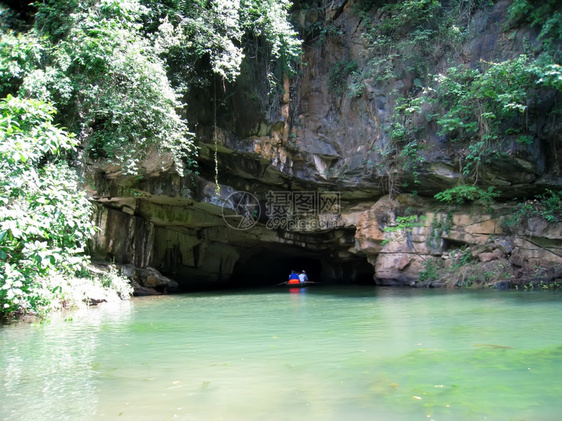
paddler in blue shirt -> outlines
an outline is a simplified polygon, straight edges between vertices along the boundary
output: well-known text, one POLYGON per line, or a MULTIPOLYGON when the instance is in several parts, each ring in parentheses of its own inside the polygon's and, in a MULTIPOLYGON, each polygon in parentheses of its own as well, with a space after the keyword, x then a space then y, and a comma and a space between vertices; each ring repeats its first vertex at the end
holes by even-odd
POLYGON ((295 270, 292 270, 290 276, 289 274, 289 279, 288 283, 291 284, 298 284, 300 281, 299 275, 297 274, 295 270))

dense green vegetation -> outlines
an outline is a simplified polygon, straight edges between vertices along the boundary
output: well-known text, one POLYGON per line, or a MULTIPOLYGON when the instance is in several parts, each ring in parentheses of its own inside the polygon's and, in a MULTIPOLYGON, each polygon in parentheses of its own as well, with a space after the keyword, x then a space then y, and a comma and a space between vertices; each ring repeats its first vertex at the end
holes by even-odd
POLYGON ((252 53, 259 39, 272 63, 271 78, 276 68, 290 72, 300 52, 300 44, 288 21, 289 2, 285 0, 255 1, 176 1, 128 0, 54 1, 36 2, 37 12, 33 28, 25 33, 4 32, 0 41, 0 97, 9 94, 35 98, 53 104, 58 111, 57 120, 75 134, 92 157, 118 161, 129 174, 139 173, 139 161, 151 146, 173 154, 178 172, 193 163, 196 152, 187 122, 181 116, 183 94, 193 86, 209 86, 213 76, 232 82, 239 75, 242 58, 252 53))
POLYGON ((500 63, 484 63, 479 71, 456 66, 449 68, 446 74, 437 76, 438 85, 432 95, 427 98, 437 108, 437 114, 433 117, 440 129, 439 133, 448 137, 451 142, 463 142, 468 145, 467 151, 463 157, 463 174, 478 182, 480 166, 484 164, 488 157, 505 153, 506 148, 503 144, 512 140, 521 144, 531 144, 534 134, 528 121, 535 121, 541 111, 539 97, 547 94, 548 89, 562 92, 562 66, 551 62, 551 58, 543 56, 538 60, 531 60, 527 55, 522 55, 517 58, 500 63))
POLYGON ((276 70, 291 73, 295 71, 294 65, 300 55, 300 43, 294 30, 289 22, 288 10, 292 3, 288 0, 217 0, 210 2, 202 0, 188 1, 179 0, 164 2, 153 0, 142 0, 150 11, 146 16, 152 22, 159 22, 159 25, 147 26, 149 32, 153 32, 160 53, 165 53, 165 58, 173 71, 171 75, 174 85, 188 90, 191 84, 196 83, 208 85, 209 80, 205 73, 205 69, 229 81, 234 81, 240 73, 242 60, 246 57, 256 58, 259 53, 265 55, 272 64, 270 78, 275 78, 276 70), (206 68, 202 63, 208 63, 206 68))
POLYGON ((466 185, 479 185, 487 163, 492 159, 512 153, 514 142, 521 149, 534 143, 551 142, 555 140, 541 138, 542 134, 533 123, 541 119, 555 118, 560 111, 556 104, 562 90, 562 66, 559 46, 562 39, 562 7, 557 1, 535 2, 516 0, 508 7, 509 23, 503 28, 506 39, 514 38, 512 29, 528 23, 539 31, 538 44, 526 39, 527 51, 519 56, 491 62, 480 61, 467 67, 462 63, 466 45, 477 36, 472 19, 476 10, 490 11, 494 2, 483 0, 461 1, 413 0, 393 1, 363 0, 357 3, 357 11, 368 22, 370 29, 364 35, 369 47, 368 61, 362 72, 362 77, 374 78, 381 87, 400 79, 406 85, 396 94, 395 113, 387 125, 388 142, 383 142, 374 148, 384 162, 382 173, 389 174, 388 189, 390 193, 403 187, 399 182, 407 172, 418 183, 418 172, 424 160, 424 148, 428 148, 426 139, 436 132, 444 143, 455 149, 463 177, 459 181, 461 189, 466 185))
POLYGON ((76 172, 69 167, 64 156, 75 151, 77 144, 76 137, 53 125, 54 108, 40 101, 14 98, 9 96, 0 103, 0 314, 42 313, 66 304, 71 305, 91 296, 92 290, 97 289, 97 295, 106 298, 111 290, 115 290, 124 297, 130 295, 130 288, 126 281, 113 274, 102 281, 91 278, 86 269, 89 261, 84 252, 85 245, 95 229, 91 219, 92 207, 85 194, 80 189, 76 172))
POLYGON ((183 168, 183 159, 189 157, 194 148, 185 124, 177 112, 181 105, 169 83, 163 63, 148 39, 142 36, 138 20, 143 9, 136 1, 103 2, 48 2, 39 4, 34 28, 26 34, 5 33, 2 38, 2 56, 3 94, 10 93, 43 100, 54 105, 58 111, 57 122, 62 123, 75 133, 92 156, 118 161, 129 174, 138 172, 137 165, 150 144, 156 145, 159 149, 172 152, 179 170, 183 168), (20 58, 21 65, 13 69, 14 58, 20 58))
MULTIPOLYGON (((167 1, 141 0, 43 0, 33 4, 34 18, 32 22, 11 22, 0 29, 0 97, 6 98, 1 104, 0 141, 0 315, 41 312, 68 300, 69 291, 77 292, 79 283, 114 289, 124 297, 131 292, 118 276, 110 274, 97 281, 86 277, 88 260, 85 248, 94 228, 91 221, 92 208, 82 189, 74 167, 83 157, 118 164, 125 174, 142 176, 142 159, 151 148, 171 155, 180 174, 194 166, 197 150, 183 112, 185 95, 192 86, 209 87, 212 81, 233 82, 239 74, 243 58, 262 54, 269 64, 270 81, 273 87, 283 73, 292 73, 300 52, 300 42, 288 19, 289 0, 245 0, 235 1, 171 0, 167 1)), ((4 22, 16 15, 0 5, 0 19, 4 22)))

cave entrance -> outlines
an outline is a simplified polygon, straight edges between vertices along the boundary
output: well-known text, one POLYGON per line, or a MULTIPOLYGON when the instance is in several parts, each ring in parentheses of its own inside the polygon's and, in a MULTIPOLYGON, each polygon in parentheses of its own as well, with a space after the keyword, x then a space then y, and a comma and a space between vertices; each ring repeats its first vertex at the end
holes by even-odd
POLYGON ((273 250, 267 250, 239 260, 235 267, 229 283, 231 286, 238 287, 272 286, 286 281, 292 269, 298 272, 305 270, 310 281, 320 282, 322 275, 322 264, 320 256, 309 256, 290 254, 286 252, 276 252, 273 250))
POLYGON ((264 248, 257 252, 242 254, 235 267, 232 275, 228 283, 230 287, 251 287, 274 286, 286 281, 292 269, 298 272, 305 270, 310 281, 334 284, 373 284, 374 269, 365 258, 358 257, 352 260, 341 261, 329 253, 312 252, 296 248, 279 249, 275 248, 264 248))

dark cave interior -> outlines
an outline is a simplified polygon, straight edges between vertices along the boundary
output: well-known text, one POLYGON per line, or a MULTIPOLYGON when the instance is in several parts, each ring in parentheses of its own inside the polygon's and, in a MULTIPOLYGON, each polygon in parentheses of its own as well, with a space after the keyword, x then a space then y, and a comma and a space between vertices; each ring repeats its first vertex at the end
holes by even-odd
POLYGON ((237 263, 229 282, 229 287, 254 287, 273 286, 287 281, 292 269, 298 272, 305 270, 310 281, 318 283, 335 284, 373 284, 374 268, 363 258, 343 261, 327 252, 311 252, 296 247, 280 249, 265 249, 242 258, 237 263))

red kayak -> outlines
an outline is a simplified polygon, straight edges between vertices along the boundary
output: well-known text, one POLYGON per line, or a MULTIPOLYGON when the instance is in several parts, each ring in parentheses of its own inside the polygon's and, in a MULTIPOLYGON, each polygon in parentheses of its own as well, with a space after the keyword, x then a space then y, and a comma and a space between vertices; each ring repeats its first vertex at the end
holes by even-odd
POLYGON ((280 285, 292 287, 297 287, 295 288, 307 286, 316 282, 304 281, 306 282, 301 282, 297 280, 291 280, 278 284, 280 285), (292 281, 296 281, 297 282, 292 282, 292 281))

